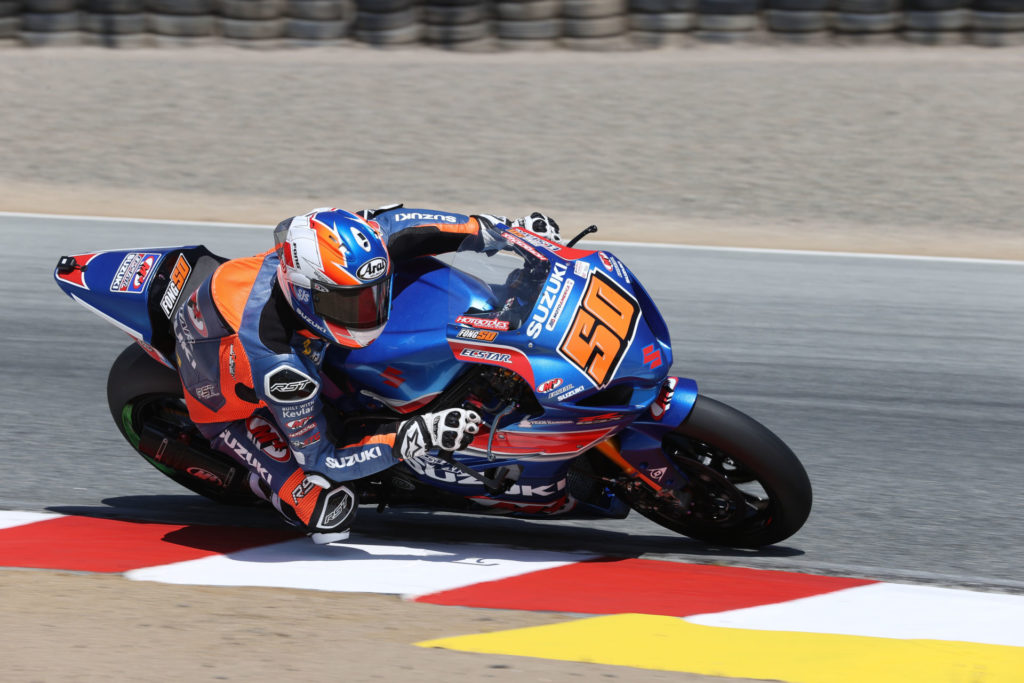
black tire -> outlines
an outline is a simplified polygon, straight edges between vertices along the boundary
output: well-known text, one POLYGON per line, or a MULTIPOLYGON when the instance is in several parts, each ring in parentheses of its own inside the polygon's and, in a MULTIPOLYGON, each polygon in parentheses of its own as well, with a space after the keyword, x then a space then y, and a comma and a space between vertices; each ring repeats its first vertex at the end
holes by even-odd
POLYGON ((970 18, 968 9, 953 9, 941 11, 905 11, 903 15, 904 27, 910 31, 958 31, 967 27, 970 18))
POLYGON ((903 7, 904 10, 934 11, 941 11, 961 8, 965 8, 971 6, 969 0, 904 0, 903 7))
POLYGON ((883 14, 893 12, 899 7, 899 0, 838 0, 835 8, 837 12, 844 13, 883 14))
POLYGON ((388 31, 417 24, 419 20, 418 8, 410 8, 402 11, 383 13, 373 13, 360 11, 357 15, 357 28, 361 31, 388 31))
POLYGON ((565 18, 562 25, 563 37, 572 38, 600 38, 620 35, 626 32, 628 28, 627 15, 615 15, 595 18, 565 18))
POLYGON ((822 11, 799 11, 777 10, 766 10, 764 14, 767 27, 770 31, 786 33, 799 33, 823 31, 827 30, 829 21, 828 14, 822 11))
POLYGON ((1016 12, 1024 12, 1024 0, 972 0, 970 7, 975 10, 986 12, 1005 12, 1009 13, 1016 12))
POLYGON ((697 4, 697 0, 630 0, 629 6, 630 12, 655 14, 684 12, 691 13, 696 11, 697 4))
POLYGON ((825 11, 834 7, 836 0, 766 0, 765 7, 770 10, 801 11, 825 11))
POLYGON ((1024 30, 1024 12, 987 12, 975 11, 971 13, 970 24, 975 31, 993 31, 998 32, 1003 31, 1008 32, 1024 30))
POLYGON ((146 17, 145 13, 131 14, 103 14, 83 13, 81 20, 81 29, 87 32, 98 34, 138 34, 146 31, 146 17))
POLYGON ((146 0, 146 7, 149 12, 167 15, 186 15, 190 16, 197 15, 213 14, 216 8, 216 0, 146 0))
POLYGON ((446 25, 455 25, 474 24, 484 21, 488 14, 487 8, 483 3, 471 5, 459 6, 443 6, 427 4, 422 7, 422 19, 425 24, 446 25))
POLYGON ((689 12, 668 12, 666 13, 634 13, 629 15, 629 25, 632 30, 648 32, 680 32, 692 30, 696 23, 696 14, 689 12))
POLYGON ((213 451, 197 432, 191 441, 195 447, 204 447, 207 456, 233 469, 235 474, 226 488, 219 487, 185 472, 172 469, 139 451, 140 438, 146 425, 169 425, 174 428, 194 429, 188 419, 182 396, 182 387, 176 371, 161 364, 149 356, 135 343, 123 351, 114 362, 108 375, 107 390, 108 408, 121 434, 143 458, 161 472, 185 488, 218 502, 237 505, 249 505, 260 502, 248 487, 248 471, 226 455, 213 451))
POLYGON ((901 24, 902 13, 867 14, 855 13, 835 13, 833 20, 833 27, 836 32, 858 34, 886 33, 898 30, 901 24))
POLYGON ((84 3, 83 7, 87 12, 105 14, 137 14, 142 13, 145 9, 145 4, 144 0, 88 0, 84 3))
POLYGON ((692 538, 716 545, 751 548, 777 543, 795 534, 808 518, 812 504, 812 491, 805 469, 787 445, 759 422, 730 406, 700 395, 687 419, 663 440, 663 449, 691 478, 690 499, 686 505, 661 501, 649 494, 632 499, 632 506, 641 514, 662 526, 692 538))
POLYGON ((562 16, 569 18, 591 18, 606 17, 626 14, 628 10, 627 0, 563 0, 562 7, 562 16))
POLYGON ((487 22, 479 22, 471 24, 453 24, 449 25, 439 24, 424 24, 424 39, 431 43, 445 45, 484 39, 489 35, 489 26, 487 22))
POLYGON ((15 17, 21 12, 21 4, 20 0, 0 0, 0 17, 15 17))
POLYGON ((759 0, 698 0, 697 5, 697 11, 700 14, 715 15, 744 15, 755 14, 759 8, 759 0))
POLYGON ((221 17, 219 23, 221 35, 229 39, 244 40, 264 40, 278 38, 284 36, 285 19, 270 19, 258 20, 236 19, 221 17))
POLYGON ((558 0, 530 0, 522 2, 499 1, 494 6, 496 18, 500 20, 523 20, 546 19, 560 16, 561 6, 558 0))
POLYGON ((384 47, 398 45, 406 45, 420 41, 423 36, 423 24, 418 22, 397 28, 378 30, 356 29, 355 36, 357 40, 370 45, 384 47))
POLYGON ((361 12, 382 13, 386 13, 395 12, 407 9, 414 4, 414 0, 356 0, 357 9, 361 12))
POLYGON ((340 0, 288 0, 286 15, 294 19, 328 21, 340 20, 344 18, 345 6, 340 0))
POLYGON ((285 36, 291 38, 316 41, 340 39, 348 34, 350 23, 344 20, 320 21, 288 18, 286 21, 285 36))
POLYGON ((212 15, 180 15, 150 13, 146 14, 148 30, 156 35, 193 38, 210 36, 214 35, 216 27, 216 18, 212 15))
POLYGON ((755 30, 759 25, 759 16, 754 14, 699 14, 697 18, 697 28, 702 31, 715 32, 743 32, 755 30))
POLYGON ((29 32, 54 32, 77 31, 80 25, 80 14, 76 11, 56 13, 28 13, 22 14, 22 30, 29 32))
POLYGON ((562 27, 561 19, 557 18, 516 21, 504 21, 500 20, 495 22, 496 35, 501 39, 512 40, 548 40, 557 38, 561 35, 562 27))
POLYGON ((280 18, 285 15, 286 6, 284 0, 220 0, 220 15, 227 18, 243 20, 267 20, 280 18))
POLYGON ((11 17, 0 17, 0 39, 8 39, 17 37, 21 25, 21 21, 20 17, 15 16, 11 17))
POLYGON ((59 13, 75 11, 78 7, 78 0, 24 0, 23 5, 23 11, 29 13, 59 13))

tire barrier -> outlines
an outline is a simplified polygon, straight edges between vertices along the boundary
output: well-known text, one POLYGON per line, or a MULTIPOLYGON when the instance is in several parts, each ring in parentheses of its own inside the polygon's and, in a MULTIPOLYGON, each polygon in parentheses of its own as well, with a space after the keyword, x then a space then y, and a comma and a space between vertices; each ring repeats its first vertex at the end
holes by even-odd
POLYGON ((95 45, 109 47, 182 47, 226 43, 247 47, 325 46, 359 43, 375 47, 422 45, 468 51, 562 49, 585 50, 641 49, 704 43, 761 42, 827 44, 866 44, 902 41, 924 45, 971 44, 988 47, 1024 45, 1024 0, 0 0, 0 44, 34 46, 95 45))

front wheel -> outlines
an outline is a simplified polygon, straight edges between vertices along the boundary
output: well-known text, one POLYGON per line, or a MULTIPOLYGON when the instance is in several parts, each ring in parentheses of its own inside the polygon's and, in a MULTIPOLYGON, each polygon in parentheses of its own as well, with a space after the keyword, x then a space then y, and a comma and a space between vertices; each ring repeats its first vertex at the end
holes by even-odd
POLYGON ((647 495, 632 498, 633 508, 658 524, 687 536, 716 545, 753 548, 780 542, 797 532, 809 516, 813 493, 805 469, 787 445, 766 427, 740 411, 700 394, 689 416, 663 439, 662 447, 665 453, 689 479, 688 495, 666 498, 647 495))

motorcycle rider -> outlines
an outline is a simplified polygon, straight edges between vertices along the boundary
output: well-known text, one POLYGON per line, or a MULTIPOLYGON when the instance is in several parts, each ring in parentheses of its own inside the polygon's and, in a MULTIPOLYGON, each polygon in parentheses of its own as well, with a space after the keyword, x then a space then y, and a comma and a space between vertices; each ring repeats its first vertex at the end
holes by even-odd
POLYGON ((454 251, 465 237, 478 234, 482 227, 506 222, 559 242, 557 223, 538 212, 511 222, 501 217, 404 208, 401 204, 355 213, 324 207, 282 221, 274 230, 275 247, 261 255, 231 260, 219 266, 179 307, 173 318, 176 359, 190 417, 214 448, 237 460, 250 470, 249 485, 255 494, 271 503, 289 522, 307 529, 317 544, 346 539, 359 501, 351 483, 433 449, 459 450, 469 446, 482 420, 474 411, 456 408, 335 434, 323 409, 321 365, 328 343, 358 349, 373 343, 388 321, 394 265, 415 257, 454 251))

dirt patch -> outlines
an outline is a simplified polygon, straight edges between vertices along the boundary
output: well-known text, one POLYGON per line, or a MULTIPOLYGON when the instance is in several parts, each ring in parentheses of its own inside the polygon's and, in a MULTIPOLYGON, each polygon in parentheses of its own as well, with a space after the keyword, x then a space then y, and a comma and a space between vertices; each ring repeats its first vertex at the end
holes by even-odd
POLYGON ((335 593, 284 589, 180 586, 131 581, 119 576, 28 570, 0 571, 0 624, 5 682, 126 680, 135 681, 279 680, 348 681, 524 681, 607 680, 630 682, 737 681, 724 679, 602 665, 466 653, 416 647, 412 644, 426 639, 565 622, 575 615, 448 607, 406 602, 394 596, 335 593))

